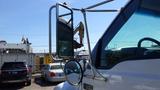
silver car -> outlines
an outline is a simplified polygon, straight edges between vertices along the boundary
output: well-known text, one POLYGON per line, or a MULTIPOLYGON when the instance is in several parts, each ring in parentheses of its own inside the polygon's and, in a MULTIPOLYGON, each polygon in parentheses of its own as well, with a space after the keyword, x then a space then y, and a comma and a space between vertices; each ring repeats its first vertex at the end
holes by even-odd
POLYGON ((62 65, 59 63, 51 63, 49 64, 45 64, 42 69, 42 76, 46 81, 53 82, 58 82, 65 81, 65 76, 63 72, 62 68, 64 65, 63 63, 62 65))

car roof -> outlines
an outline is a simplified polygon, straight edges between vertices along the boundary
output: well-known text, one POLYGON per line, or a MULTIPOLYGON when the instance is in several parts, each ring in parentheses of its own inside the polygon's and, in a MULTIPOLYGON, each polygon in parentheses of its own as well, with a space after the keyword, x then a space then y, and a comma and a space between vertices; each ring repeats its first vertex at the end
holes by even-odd
POLYGON ((3 62, 6 63, 26 63, 24 62, 3 62))
MULTIPOLYGON (((44 64, 47 65, 51 66, 54 65, 61 65, 61 63, 50 63, 48 64, 44 64)), ((62 65, 64 65, 63 63, 62 65)))

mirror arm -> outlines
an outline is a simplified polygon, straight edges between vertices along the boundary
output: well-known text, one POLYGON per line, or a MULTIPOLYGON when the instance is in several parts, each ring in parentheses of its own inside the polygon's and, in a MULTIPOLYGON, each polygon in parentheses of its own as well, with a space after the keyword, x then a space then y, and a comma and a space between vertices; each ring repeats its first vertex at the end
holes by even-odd
POLYGON ((91 68, 93 75, 94 80, 96 76, 96 73, 101 76, 104 80, 105 81, 109 80, 101 74, 100 74, 98 70, 97 71, 93 65, 92 66, 92 61, 91 52, 90 41, 89 37, 88 28, 86 16, 86 12, 85 9, 82 9, 81 11, 83 15, 85 24, 86 32, 87 41, 88 45, 89 55, 89 64, 91 67, 91 68))
MULTIPOLYGON (((89 54, 89 64, 91 64, 90 67, 91 65, 91 68, 92 68, 92 63, 91 51, 90 42, 89 35, 87 22, 86 13, 85 9, 82 9, 81 12, 82 12, 85 24, 86 34, 88 46, 89 54)), ((94 69, 92 69, 91 69, 93 74, 93 77, 95 77, 96 73, 92 70, 94 69)))
POLYGON ((52 16, 52 9, 57 7, 55 6, 57 5, 54 5, 50 7, 49 12, 49 53, 51 56, 52 50, 52 45, 51 40, 52 42, 51 35, 52 31, 51 33, 51 26, 52 28, 51 24, 52 26, 51 22, 52 24, 51 20, 52 16))
POLYGON ((97 79, 98 80, 108 81, 108 78, 103 76, 93 65, 89 64, 91 68, 94 76, 93 76, 93 79, 97 79), (96 72, 100 77, 98 77, 96 76, 96 72), (100 77, 101 77, 101 78, 100 77), (102 78, 103 78, 103 79, 102 78))
POLYGON ((68 16, 66 15, 71 15, 73 13, 67 13, 65 14, 59 15, 59 17, 68 16))
POLYGON ((91 6, 86 7, 85 9, 91 9, 105 4, 111 2, 115 0, 106 0, 104 1, 91 6))
POLYGON ((92 65, 91 52, 90 42, 89 35, 88 28, 86 15, 86 11, 83 9, 80 11, 82 12, 85 24, 86 34, 88 47, 89 53, 89 61, 92 65))

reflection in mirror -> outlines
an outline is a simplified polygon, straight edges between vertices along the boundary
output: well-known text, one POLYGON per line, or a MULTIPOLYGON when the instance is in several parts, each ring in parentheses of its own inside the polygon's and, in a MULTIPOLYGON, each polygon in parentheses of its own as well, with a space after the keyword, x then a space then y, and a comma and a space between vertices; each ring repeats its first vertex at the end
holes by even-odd
POLYGON ((88 64, 88 60, 84 59, 82 60, 79 61, 79 62, 82 68, 83 72, 85 72, 88 64))
POLYGON ((60 65, 63 71, 64 71, 64 66, 66 62, 62 60, 61 62, 60 60, 60 65))
POLYGON ((83 74, 81 66, 77 61, 72 61, 74 60, 67 62, 65 65, 64 72, 66 76, 67 81, 71 84, 74 85, 79 85, 80 81, 81 82, 83 74))
POLYGON ((59 18, 57 24, 57 53, 59 57, 65 57, 65 56, 69 57, 73 57, 73 29, 70 24, 69 26, 66 21, 63 19, 59 18))

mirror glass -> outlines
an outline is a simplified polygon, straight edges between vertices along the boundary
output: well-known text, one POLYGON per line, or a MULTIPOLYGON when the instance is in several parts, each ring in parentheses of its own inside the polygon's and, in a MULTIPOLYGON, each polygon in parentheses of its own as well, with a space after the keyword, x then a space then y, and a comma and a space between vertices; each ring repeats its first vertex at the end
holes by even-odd
POLYGON ((71 84, 74 85, 79 85, 79 84, 82 80, 83 74, 81 66, 77 61, 68 61, 65 65, 64 72, 66 76, 67 81, 71 84))
POLYGON ((88 60, 84 59, 80 60, 79 62, 82 68, 83 72, 85 72, 88 64, 88 60))
POLYGON ((56 43, 57 47, 57 53, 59 57, 73 57, 73 53, 74 55, 73 50, 74 52, 73 45, 73 30, 70 25, 69 25, 64 21, 66 20, 62 20, 60 18, 57 22, 57 45, 56 43))
POLYGON ((63 71, 64 71, 64 66, 66 62, 64 61, 60 61, 60 64, 63 71))

